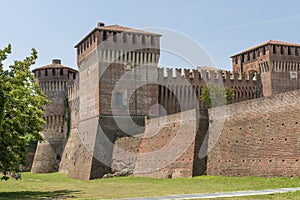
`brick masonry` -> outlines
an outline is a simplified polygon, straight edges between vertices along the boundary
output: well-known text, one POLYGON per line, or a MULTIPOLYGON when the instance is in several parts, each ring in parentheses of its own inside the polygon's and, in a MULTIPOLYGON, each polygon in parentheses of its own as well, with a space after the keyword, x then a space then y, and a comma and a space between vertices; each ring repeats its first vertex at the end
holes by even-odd
POLYGON ((134 171, 134 175, 139 176, 143 176, 165 178, 188 177, 192 177, 193 173, 194 152, 195 146, 195 139, 197 131, 197 118, 195 109, 188 111, 151 120, 146 123, 146 129, 142 139, 141 140, 135 168, 134 171))
POLYGON ((211 116, 217 109, 210 109, 210 124, 209 149, 211 149, 208 155, 207 168, 207 175, 237 176, 261 176, 266 177, 289 176, 300 176, 300 165, 299 161, 300 157, 300 126, 300 107, 299 90, 271 96, 230 105, 226 107, 226 112, 224 126, 219 133, 214 128, 219 126, 222 121, 220 115, 211 116))
POLYGON ((299 89, 299 75, 300 68, 299 55, 300 45, 270 41, 251 49, 233 56, 233 73, 220 70, 157 69, 160 52, 160 35, 116 25, 108 26, 100 24, 76 45, 79 73, 75 70, 61 65, 59 60, 54 60, 52 64, 34 70, 35 76, 42 89, 53 102, 46 108, 45 118, 46 124, 42 133, 46 141, 38 144, 31 172, 52 172, 58 170, 63 173, 67 173, 69 177, 85 180, 102 177, 104 174, 121 170, 126 167, 133 170, 134 175, 154 177, 188 177, 205 174, 214 175, 228 175, 241 176, 245 175, 268 176, 299 176, 298 167, 298 113, 297 98, 298 92, 280 93, 299 89), (198 100, 208 82, 234 89, 234 104, 210 110, 208 114, 204 104, 198 100), (70 127, 67 123, 66 106, 64 101, 68 96, 71 114, 70 127), (221 113, 223 108, 226 112, 224 125, 221 116, 214 113, 221 113), (268 98, 255 99, 262 96, 272 96, 268 98))
POLYGON ((146 120, 145 132, 134 137, 126 137, 118 138, 115 143, 112 161, 112 171, 120 171, 125 168, 132 170, 135 176, 143 176, 165 178, 188 177, 192 177, 193 175, 194 156, 195 146, 195 141, 197 129, 197 122, 196 109, 175 114, 146 120))

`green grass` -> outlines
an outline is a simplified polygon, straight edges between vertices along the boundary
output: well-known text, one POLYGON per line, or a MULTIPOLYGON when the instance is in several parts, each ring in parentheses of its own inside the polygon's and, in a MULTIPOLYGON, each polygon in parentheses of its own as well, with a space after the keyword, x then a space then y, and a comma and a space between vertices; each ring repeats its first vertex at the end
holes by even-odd
MULTIPOLYGON (((106 179, 100 179, 88 181, 83 181, 71 179, 65 175, 56 173, 50 174, 40 174, 22 173, 22 180, 16 180, 0 181, 0 199, 57 199, 61 198, 92 199, 103 199, 116 198, 137 197, 154 196, 178 194, 205 193, 228 191, 254 190, 290 187, 300 187, 300 178, 266 178, 244 177, 239 178, 235 177, 214 177, 206 176, 190 178, 172 179, 158 179, 135 177, 125 177, 106 179)), ((272 198, 290 197, 292 199, 300 199, 300 192, 295 193, 249 197, 245 198, 251 199, 255 198, 259 199, 272 198)), ((234 198, 237 199, 245 199, 243 198, 234 198)))
POLYGON ((211 199, 214 200, 251 200, 265 200, 269 199, 276 200, 288 200, 286 199, 293 200, 299 200, 300 198, 300 191, 295 191, 297 192, 283 193, 279 194, 263 195, 250 196, 242 197, 223 198, 211 199))

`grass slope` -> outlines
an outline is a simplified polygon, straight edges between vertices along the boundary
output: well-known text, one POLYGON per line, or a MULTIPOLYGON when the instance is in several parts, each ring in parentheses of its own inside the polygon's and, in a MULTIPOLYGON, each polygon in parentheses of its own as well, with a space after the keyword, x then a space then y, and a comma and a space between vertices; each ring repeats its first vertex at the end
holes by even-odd
MULTIPOLYGON (((239 178, 235 177, 215 177, 205 176, 189 178, 175 179, 158 179, 135 177, 125 177, 106 179, 100 179, 88 181, 83 181, 71 179, 65 175, 56 173, 48 174, 40 174, 22 173, 22 180, 9 180, 0 182, 0 199, 60 199, 64 198, 89 199, 106 199, 115 198, 138 197, 154 196, 178 194, 203 193, 208 193, 226 191, 256 190, 265 189, 283 188, 288 187, 300 187, 300 178, 266 178, 244 177, 239 178)), ((251 197, 246 197, 246 199, 264 199, 268 198, 287 199, 283 197, 288 197, 291 199, 300 199, 300 191, 295 193, 271 195, 251 197)), ((243 198, 232 198, 235 199, 245 199, 243 198)))

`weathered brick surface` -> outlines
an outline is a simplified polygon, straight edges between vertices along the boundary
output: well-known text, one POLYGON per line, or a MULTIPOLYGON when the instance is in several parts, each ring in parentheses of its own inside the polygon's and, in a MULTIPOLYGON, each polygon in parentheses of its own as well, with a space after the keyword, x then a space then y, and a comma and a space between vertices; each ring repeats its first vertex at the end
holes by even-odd
POLYGON ((117 138, 114 144, 114 147, 112 159, 112 172, 119 172, 125 169, 128 169, 132 171, 134 170, 135 165, 138 153, 139 153, 139 149, 141 137, 141 135, 137 135, 139 136, 129 137, 125 137, 117 138))
MULTIPOLYGON (((300 90, 280 94, 267 98, 263 98, 230 105, 226 109, 226 117, 223 129, 222 128, 219 137, 215 127, 220 126, 220 115, 210 116, 210 133, 209 144, 212 149, 208 154, 207 175, 213 175, 246 176, 262 176, 266 177, 287 176, 300 176, 300 166, 299 161, 300 149, 299 145, 300 137, 300 129, 299 125, 300 117, 300 98, 299 100, 300 90)), ((213 108, 210 112, 211 114, 214 110, 213 108)))
POLYGON ((146 127, 145 132, 141 139, 134 171, 134 175, 139 176, 159 177, 162 178, 191 177, 193 174, 194 148, 195 144, 196 128, 196 113, 194 109, 190 111, 182 112, 177 114, 169 115, 165 117, 155 118, 148 121, 146 127))
POLYGON ((58 167, 63 151, 66 140, 68 129, 66 125, 68 118, 66 114, 67 104, 68 103, 67 98, 68 97, 67 90, 68 86, 73 85, 76 78, 78 76, 77 71, 71 68, 61 65, 60 60, 53 60, 52 64, 41 67, 33 70, 36 80, 39 84, 41 89, 47 96, 50 102, 45 108, 44 118, 46 122, 41 133, 40 133, 46 141, 42 142, 39 142, 37 147, 32 166, 31 172, 36 173, 46 173, 51 172, 58 171, 58 167))

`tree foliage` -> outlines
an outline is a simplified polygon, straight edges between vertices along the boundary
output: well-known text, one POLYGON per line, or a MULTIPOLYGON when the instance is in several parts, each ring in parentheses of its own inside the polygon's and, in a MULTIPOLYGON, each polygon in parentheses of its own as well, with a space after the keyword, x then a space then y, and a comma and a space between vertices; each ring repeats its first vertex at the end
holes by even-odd
POLYGON ((11 52, 11 46, 9 45, 0 51, 0 169, 5 178, 8 172, 15 172, 19 170, 19 164, 26 164, 26 145, 28 141, 33 139, 38 140, 43 140, 39 133, 42 129, 42 124, 44 124, 43 116, 44 112, 43 107, 49 102, 41 90, 38 85, 34 80, 34 76, 30 70, 30 66, 34 64, 37 57, 37 53, 35 49, 32 49, 31 55, 27 57, 22 61, 16 61, 5 70, 3 63, 11 52))
POLYGON ((203 101, 207 108, 210 108, 224 105, 232 103, 232 98, 233 100, 234 94, 233 89, 229 88, 220 87, 220 86, 213 84, 208 84, 205 88, 204 86, 202 93, 200 97, 200 100, 203 101))

